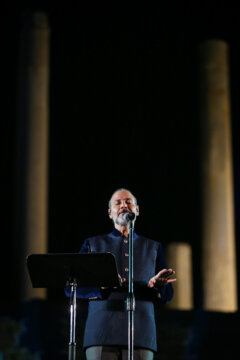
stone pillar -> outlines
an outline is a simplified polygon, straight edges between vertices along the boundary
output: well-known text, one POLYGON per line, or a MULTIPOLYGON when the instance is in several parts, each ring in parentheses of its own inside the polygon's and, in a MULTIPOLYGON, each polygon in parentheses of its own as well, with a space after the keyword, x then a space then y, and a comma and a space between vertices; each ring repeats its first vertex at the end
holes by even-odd
POLYGON ((203 263, 202 261, 204 299, 203 306, 205 310, 227 312, 233 312, 237 310, 236 252, 235 246, 234 223, 233 183, 231 128, 230 99, 229 78, 228 45, 224 41, 210 40, 199 45, 199 111, 201 131, 201 159, 202 203, 203 263))
POLYGON ((166 258, 168 267, 175 269, 177 281, 173 283, 174 293, 173 299, 171 301, 167 306, 170 308, 178 310, 193 310, 193 294, 192 271, 192 250, 190 245, 186 243, 171 243, 167 246, 166 253, 166 258))
POLYGON ((20 297, 22 301, 30 300, 34 298, 44 299, 46 295, 46 289, 33 289, 30 280, 26 266, 26 256, 31 253, 47 253, 47 247, 48 187, 48 116, 49 106, 48 102, 49 72, 49 29, 45 13, 34 13, 25 15, 23 28, 20 34, 18 106, 17 147, 17 209, 16 228, 18 231, 17 237, 20 260, 20 297))

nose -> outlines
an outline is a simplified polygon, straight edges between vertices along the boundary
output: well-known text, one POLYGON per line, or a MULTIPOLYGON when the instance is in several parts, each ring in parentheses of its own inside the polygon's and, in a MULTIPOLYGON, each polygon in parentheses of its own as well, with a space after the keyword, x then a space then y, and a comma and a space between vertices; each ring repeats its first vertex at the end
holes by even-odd
POLYGON ((122 202, 121 200, 121 208, 127 208, 128 206, 127 207, 127 202, 123 200, 122 202))

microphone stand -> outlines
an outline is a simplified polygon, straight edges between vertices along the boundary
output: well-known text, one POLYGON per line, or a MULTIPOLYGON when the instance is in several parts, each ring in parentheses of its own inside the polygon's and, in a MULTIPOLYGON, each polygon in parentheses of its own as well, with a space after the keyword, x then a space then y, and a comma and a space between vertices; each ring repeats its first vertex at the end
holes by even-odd
POLYGON ((68 284, 71 286, 70 306, 70 340, 68 350, 68 360, 76 360, 76 343, 75 339, 76 319, 76 292, 77 284, 75 278, 72 283, 68 284))
POLYGON ((134 319, 135 303, 135 299, 133 287, 133 230, 134 226, 133 224, 135 216, 135 214, 131 213, 133 214, 129 214, 129 271, 128 292, 127 300, 128 322, 128 360, 133 360, 134 348, 134 319))

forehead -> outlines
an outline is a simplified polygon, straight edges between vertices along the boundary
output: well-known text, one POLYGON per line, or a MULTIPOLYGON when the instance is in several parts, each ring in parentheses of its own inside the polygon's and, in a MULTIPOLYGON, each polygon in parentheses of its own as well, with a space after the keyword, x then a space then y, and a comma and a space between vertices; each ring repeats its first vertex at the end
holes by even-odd
POLYGON ((116 201, 119 200, 123 200, 130 199, 134 200, 134 197, 130 192, 126 191, 116 191, 118 192, 114 193, 111 199, 111 203, 116 201))

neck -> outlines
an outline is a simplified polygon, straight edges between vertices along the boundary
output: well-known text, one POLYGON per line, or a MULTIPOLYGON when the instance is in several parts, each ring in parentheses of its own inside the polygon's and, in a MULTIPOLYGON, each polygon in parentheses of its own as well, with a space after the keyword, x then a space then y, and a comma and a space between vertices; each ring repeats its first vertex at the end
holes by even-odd
POLYGON ((129 233, 129 229, 128 226, 120 226, 122 225, 115 224, 115 227, 123 236, 128 237, 129 233))

